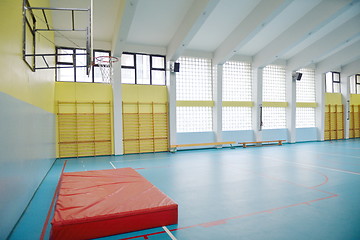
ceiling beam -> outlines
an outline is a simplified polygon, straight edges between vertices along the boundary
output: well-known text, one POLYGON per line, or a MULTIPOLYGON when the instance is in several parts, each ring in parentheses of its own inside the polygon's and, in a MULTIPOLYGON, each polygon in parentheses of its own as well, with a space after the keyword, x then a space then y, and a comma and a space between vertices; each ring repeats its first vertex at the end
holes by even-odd
POLYGON ((321 62, 317 64, 316 69, 317 73, 324 73, 330 71, 331 71, 336 68, 344 66, 350 63, 359 59, 360 59, 360 39, 352 44, 333 54, 321 62))
POLYGON ((118 12, 118 18, 114 33, 112 43, 112 54, 115 56, 120 57, 122 53, 125 46, 126 42, 130 29, 135 14, 137 3, 138 5, 139 0, 125 0, 120 4, 120 8, 118 12))
POLYGON ((196 0, 193 4, 183 20, 168 46, 167 51, 167 59, 171 61, 176 61, 181 55, 195 35, 219 2, 219 0, 196 0))
POLYGON ((360 73, 360 59, 357 60, 352 62, 348 64, 341 68, 341 75, 347 76, 351 76, 360 73))
POLYGON ((290 49, 298 44, 303 40, 309 35, 318 30, 323 26, 332 20, 339 11, 344 11, 350 6, 351 0, 344 0, 340 1, 332 0, 322 0, 318 5, 313 8, 298 21, 276 38, 269 44, 258 53, 254 57, 253 67, 263 67, 271 63, 275 60, 280 58, 285 53, 290 49))
POLYGON ((360 14, 357 15, 341 25, 337 28, 314 43, 289 60, 288 61, 288 70, 297 70, 303 67, 316 62, 316 59, 318 59, 325 55, 332 50, 350 41, 353 37, 357 35, 359 31, 360 14))
POLYGON ((279 13, 288 6, 291 2, 291 0, 262 0, 247 16, 235 29, 221 44, 215 51, 213 61, 214 64, 221 64, 225 62, 229 59, 235 54, 237 49, 244 45, 248 42, 268 23, 279 13))

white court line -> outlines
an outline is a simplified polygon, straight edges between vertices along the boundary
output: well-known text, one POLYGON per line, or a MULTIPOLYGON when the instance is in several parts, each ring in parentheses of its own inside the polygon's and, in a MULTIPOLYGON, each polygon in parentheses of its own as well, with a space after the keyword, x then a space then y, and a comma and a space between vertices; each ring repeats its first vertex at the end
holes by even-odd
POLYGON ((115 170, 116 168, 110 160, 110 163, 115 170))
POLYGON ((331 168, 319 166, 308 164, 303 164, 289 161, 283 160, 278 160, 277 158, 277 161, 281 161, 295 164, 303 166, 310 167, 319 168, 329 170, 340 172, 347 173, 351 174, 358 175, 360 176, 360 173, 354 172, 338 169, 331 168))
POLYGON ((177 240, 174 235, 170 232, 166 226, 164 226, 162 227, 172 240, 177 240))

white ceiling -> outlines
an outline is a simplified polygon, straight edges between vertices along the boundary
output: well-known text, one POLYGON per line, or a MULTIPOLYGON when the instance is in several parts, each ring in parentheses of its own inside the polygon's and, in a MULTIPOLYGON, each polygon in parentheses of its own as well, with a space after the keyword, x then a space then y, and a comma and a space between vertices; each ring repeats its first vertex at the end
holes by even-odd
MULTIPOLYGON (((136 46, 143 51, 147 49, 162 49, 161 55, 166 53, 168 60, 175 60, 185 52, 194 51, 199 51, 207 53, 212 56, 215 64, 222 63, 237 55, 244 56, 253 60, 254 67, 261 67, 280 59, 284 61, 293 71, 314 63, 321 71, 337 70, 341 68, 350 71, 360 72, 360 0, 120 0, 94 0, 94 41, 104 41, 109 42, 115 55, 119 55, 130 46, 136 46)), ((91 0, 51 0, 51 7, 88 8, 91 0)), ((60 26, 66 22, 64 16, 53 15, 53 26, 60 26)), ((79 22, 88 20, 79 18, 79 22)))

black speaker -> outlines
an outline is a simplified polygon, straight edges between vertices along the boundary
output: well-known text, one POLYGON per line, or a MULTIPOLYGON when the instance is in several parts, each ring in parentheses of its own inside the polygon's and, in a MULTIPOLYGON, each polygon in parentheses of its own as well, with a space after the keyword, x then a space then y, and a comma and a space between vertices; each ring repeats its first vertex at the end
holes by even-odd
POLYGON ((180 70, 180 63, 175 62, 173 68, 173 72, 179 72, 180 70))

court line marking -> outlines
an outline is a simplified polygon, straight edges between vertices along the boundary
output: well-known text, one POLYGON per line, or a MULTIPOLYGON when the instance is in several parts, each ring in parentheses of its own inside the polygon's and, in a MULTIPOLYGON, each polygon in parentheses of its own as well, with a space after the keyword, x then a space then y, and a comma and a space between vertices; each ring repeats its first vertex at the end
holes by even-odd
MULTIPOLYGON (((285 160, 282 160, 276 159, 276 161, 279 161, 291 163, 302 166, 308 167, 319 168, 329 170, 345 173, 351 174, 358 175, 360 176, 360 173, 359 172, 355 172, 339 169, 332 168, 320 166, 313 165, 309 164, 305 164, 293 162, 285 160)), ((273 158, 272 160, 274 160, 273 158)))
POLYGON ((172 234, 166 226, 164 226, 162 227, 172 240, 177 240, 175 236, 172 234))
POLYGON ((110 163, 115 170, 116 168, 110 160, 110 163))

